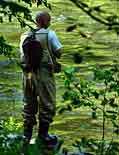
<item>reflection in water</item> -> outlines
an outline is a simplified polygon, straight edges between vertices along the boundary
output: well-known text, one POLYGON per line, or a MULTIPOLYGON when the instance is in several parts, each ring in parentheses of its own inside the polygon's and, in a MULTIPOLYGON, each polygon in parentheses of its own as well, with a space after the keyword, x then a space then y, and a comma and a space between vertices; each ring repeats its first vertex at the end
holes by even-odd
POLYGON ((23 104, 22 103, 23 94, 22 91, 22 75, 21 71, 17 68, 16 64, 14 64, 7 60, 0 60, 0 117, 5 119, 9 117, 10 116, 17 115, 18 117, 19 113, 21 116, 21 111, 20 113, 23 104))
POLYGON ((4 71, 6 72, 0 72, 0 101, 6 100, 7 101, 11 101, 15 99, 16 100, 21 100, 22 96, 22 93, 20 89, 22 88, 21 83, 22 76, 21 73, 17 72, 19 73, 15 72, 10 72, 4 71))

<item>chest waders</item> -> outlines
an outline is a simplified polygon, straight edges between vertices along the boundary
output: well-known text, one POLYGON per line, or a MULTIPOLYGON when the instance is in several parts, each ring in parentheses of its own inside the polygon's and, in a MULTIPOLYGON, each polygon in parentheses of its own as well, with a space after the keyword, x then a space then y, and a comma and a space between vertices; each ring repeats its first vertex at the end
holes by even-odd
POLYGON ((33 126, 37 123, 36 119, 36 115, 38 112, 38 119, 39 123, 38 130, 38 137, 44 141, 44 143, 50 147, 53 147, 57 142, 57 137, 55 136, 50 136, 48 133, 49 126, 52 121, 55 114, 56 108, 56 92, 55 81, 53 73, 51 69, 52 63, 50 56, 49 58, 48 47, 48 32, 46 33, 36 33, 36 38, 40 40, 41 42, 42 48, 44 49, 44 53, 41 65, 41 68, 35 73, 31 72, 31 73, 24 74, 23 84, 24 96, 24 106, 23 110, 24 124, 24 135, 27 143, 29 143, 32 136, 33 128, 33 126))

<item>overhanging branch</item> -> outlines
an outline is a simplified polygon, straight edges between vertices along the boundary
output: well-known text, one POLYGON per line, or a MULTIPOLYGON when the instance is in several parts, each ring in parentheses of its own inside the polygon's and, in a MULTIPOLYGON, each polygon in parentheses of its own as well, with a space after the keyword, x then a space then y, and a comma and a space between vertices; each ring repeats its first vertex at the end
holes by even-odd
POLYGON ((110 22, 104 18, 94 15, 93 12, 94 12, 92 8, 91 8, 86 4, 85 3, 80 1, 80 0, 79 1, 75 0, 69 0, 72 2, 84 12, 94 20, 100 23, 110 27, 113 26, 119 26, 119 22, 115 22, 117 21, 110 22))

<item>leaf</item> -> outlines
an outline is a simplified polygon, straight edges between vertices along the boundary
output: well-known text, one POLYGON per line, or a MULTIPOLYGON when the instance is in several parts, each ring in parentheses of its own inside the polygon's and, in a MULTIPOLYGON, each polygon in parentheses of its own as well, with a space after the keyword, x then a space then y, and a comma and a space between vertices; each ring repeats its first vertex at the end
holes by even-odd
POLYGON ((94 79, 97 80, 104 80, 104 72, 105 71, 101 70, 97 69, 99 70, 95 69, 94 72, 94 79))
POLYGON ((74 53, 73 58, 75 63, 80 64, 81 63, 83 59, 82 55, 81 55, 78 53, 74 53))
POLYGON ((92 102, 85 102, 84 100, 83 105, 86 106, 90 106, 88 107, 92 106, 92 102))
POLYGON ((51 10, 52 10, 52 7, 50 3, 48 3, 47 7, 51 10))
POLYGON ((104 96, 105 92, 106 91, 102 89, 102 90, 99 91, 99 94, 104 96))
POLYGON ((104 106, 105 105, 109 102, 108 101, 105 97, 101 104, 102 105, 104 106))
POLYGON ((2 54, 6 56, 9 56, 11 52, 13 49, 14 48, 10 45, 6 43, 6 41, 3 36, 0 36, 0 52, 1 56, 2 54))
POLYGON ((115 132, 118 136, 119 134, 119 128, 118 128, 114 130, 114 134, 115 132))
POLYGON ((93 111, 92 114, 92 119, 97 119, 97 115, 96 111, 93 111))
POLYGON ((31 0, 21 0, 30 5, 31 8, 32 4, 31 0))
POLYGON ((92 47, 88 45, 86 45, 85 48, 85 50, 91 50, 92 47))
POLYGON ((74 25, 69 25, 71 26, 67 27, 66 31, 69 32, 70 32, 77 28, 77 24, 72 24, 74 25))
POLYGON ((3 130, 3 127, 0 123, 0 130, 3 130))
POLYGON ((73 107, 77 108, 75 107, 80 107, 81 105, 80 98, 74 98, 71 103, 73 106, 73 107))
POLYGON ((9 18, 9 22, 12 22, 12 15, 10 13, 9 18))
POLYGON ((0 23, 3 23, 3 18, 4 17, 0 16, 0 23))
POLYGON ((72 107, 69 103, 67 106, 59 108, 58 113, 61 114, 65 111, 72 111, 72 107))
POLYGON ((110 89, 112 90, 116 90, 117 86, 118 87, 117 83, 114 83, 114 82, 110 84, 110 89))
POLYGON ((67 110, 70 111, 72 111, 72 107, 69 103, 67 106, 67 110))
POLYGON ((108 16, 106 19, 111 23, 115 22, 115 21, 118 17, 115 15, 110 15, 112 16, 108 16))
POLYGON ((73 82, 75 78, 74 71, 75 73, 75 68, 73 67, 69 67, 65 69, 64 72, 65 78, 71 82, 73 82))
POLYGON ((65 74, 71 74, 75 72, 75 68, 73 67, 68 67, 70 68, 66 68, 64 71, 65 74))
POLYGON ((47 0, 44 0, 43 2, 46 7, 47 7, 47 0))
MULTIPOLYGON (((87 35, 83 32, 79 31, 81 32, 79 32, 80 34, 83 38, 87 38, 87 35)), ((92 49, 88 46, 86 46, 85 49, 87 50, 92 49)))
POLYGON ((106 112, 112 114, 119 114, 116 112, 111 110, 107 110, 106 112))
POLYGON ((65 101, 69 99, 70 95, 69 91, 68 91, 64 92, 64 94, 62 96, 64 100, 65 101))
POLYGON ((118 107, 118 104, 114 103, 115 101, 114 97, 113 99, 112 97, 109 101, 109 105, 112 107, 118 107))
POLYGON ((112 26, 108 26, 107 29, 108 30, 112 30, 112 26))
POLYGON ((22 28, 26 27, 26 23, 23 21, 21 21, 20 24, 22 28))
MULTIPOLYGON (((116 72, 118 72, 119 70, 117 66, 118 65, 114 65, 112 69, 111 70, 111 71, 116 72)), ((119 26, 118 29, 119 31, 119 26)))
POLYGON ((82 7, 86 7, 89 8, 87 4, 82 2, 79 2, 84 6, 82 7))
POLYGON ((112 123, 114 127, 119 128, 119 125, 115 122, 117 121, 113 120, 112 123))
POLYGON ((87 88, 88 84, 87 81, 85 81, 81 79, 80 82, 81 89, 82 88, 87 88))
POLYGON ((69 80, 65 80, 64 82, 64 86, 67 88, 71 87, 70 86, 70 81, 69 80))
POLYGON ((113 98, 112 97, 109 101, 109 104, 114 104, 115 99, 113 98))
POLYGON ((104 76, 105 80, 109 81, 107 82, 113 81, 113 75, 111 70, 105 70, 104 72, 104 76))
POLYGON ((111 121, 116 119, 117 116, 114 114, 106 112, 105 115, 105 117, 111 119, 111 121))
POLYGON ((40 5, 42 5, 42 0, 38 0, 37 3, 37 7, 40 5))
POLYGON ((58 113, 61 114, 67 109, 63 107, 59 109, 58 113))
POLYGON ((101 11, 101 6, 96 6, 92 8, 96 11, 99 12, 101 11))
POLYGON ((93 92, 92 93, 97 100, 99 97, 99 93, 95 91, 93 92))

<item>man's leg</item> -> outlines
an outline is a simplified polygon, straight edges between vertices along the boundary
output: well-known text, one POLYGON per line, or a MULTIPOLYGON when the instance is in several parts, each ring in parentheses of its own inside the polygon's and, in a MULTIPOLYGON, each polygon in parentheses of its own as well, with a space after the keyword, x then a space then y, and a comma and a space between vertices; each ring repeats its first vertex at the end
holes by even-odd
POLYGON ((23 110, 24 126, 24 134, 26 141, 28 141, 29 142, 32 136, 33 127, 36 123, 36 119, 35 116, 37 112, 38 107, 37 98, 35 94, 35 91, 33 87, 32 88, 30 84, 33 82, 30 83, 30 82, 25 76, 23 82, 24 98, 24 105, 23 110))
POLYGON ((55 146, 57 142, 57 137, 55 136, 50 136, 48 133, 49 127, 53 120, 54 115, 55 117, 56 107, 56 91, 54 77, 50 77, 46 78, 44 82, 40 83, 41 84, 39 92, 39 97, 40 101, 39 106, 39 128, 38 137, 42 139, 47 145, 49 147, 54 145, 55 146))

